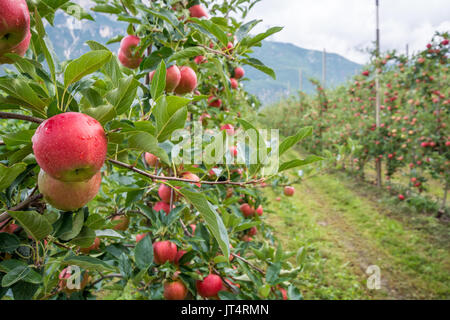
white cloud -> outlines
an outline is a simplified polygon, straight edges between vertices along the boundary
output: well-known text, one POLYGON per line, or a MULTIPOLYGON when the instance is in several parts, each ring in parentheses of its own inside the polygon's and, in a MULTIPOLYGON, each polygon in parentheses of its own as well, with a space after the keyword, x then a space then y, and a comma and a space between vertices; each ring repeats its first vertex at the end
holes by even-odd
MULTIPOLYGON (((320 50, 326 48, 328 52, 338 53, 356 62, 363 63, 369 59, 365 49, 372 45, 375 38, 375 0, 263 0, 257 4, 249 15, 248 19, 261 19, 265 20, 253 31, 260 32, 269 27, 281 25, 285 27, 283 31, 273 36, 271 40, 293 43, 304 48, 320 50)), ((381 50, 396 49, 404 53, 406 44, 409 44, 410 52, 423 49, 436 30, 445 31, 450 31, 450 22, 449 18, 450 4, 449 0, 380 0, 381 50)))

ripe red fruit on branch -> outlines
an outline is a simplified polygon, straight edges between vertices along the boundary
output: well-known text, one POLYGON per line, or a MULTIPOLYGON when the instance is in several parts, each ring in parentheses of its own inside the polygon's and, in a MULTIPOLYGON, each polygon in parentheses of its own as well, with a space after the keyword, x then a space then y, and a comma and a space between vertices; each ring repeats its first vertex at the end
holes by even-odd
POLYGON ((238 87, 238 81, 236 79, 232 78, 230 78, 230 84, 232 89, 237 89, 238 87))
POLYGON ((208 99, 208 105, 212 107, 220 108, 222 104, 222 103, 221 99, 218 98, 214 96, 210 96, 208 99))
POLYGON ((128 35, 121 40, 120 47, 118 53, 118 58, 122 65, 128 68, 133 69, 137 69, 143 60, 142 56, 138 55, 138 52, 135 52, 140 42, 140 38, 136 36, 132 35, 128 35))
MULTIPOLYGON (((186 172, 182 174, 182 178, 187 180, 200 181, 200 179, 197 175, 190 172, 186 172)), ((194 184, 198 187, 201 187, 201 185, 200 183, 196 183, 194 184)))
POLYGON ((257 234, 257 230, 258 231, 256 227, 252 227, 252 229, 251 227, 248 233, 249 236, 253 236, 257 234))
MULTIPOLYGON (((162 201, 166 203, 170 203, 171 198, 172 188, 162 183, 160 185, 158 189, 158 194, 162 201)), ((175 201, 175 198, 176 194, 174 190, 172 197, 173 198, 172 201, 175 201)))
POLYGON ((197 64, 199 64, 206 63, 207 61, 204 56, 197 56, 194 58, 194 62, 197 64))
MULTIPOLYGON (((168 215, 171 211, 170 204, 162 201, 155 203, 154 207, 152 208, 157 212, 158 212, 162 210, 168 215)), ((175 196, 175 193, 174 194, 175 196)))
POLYGON ((238 150, 236 146, 231 146, 230 148, 230 152, 233 157, 237 157, 238 153, 238 150))
POLYGON ((144 156, 147 164, 148 165, 152 167, 155 167, 157 163, 158 159, 156 156, 150 153, 146 152, 144 156))
POLYGON ((185 66, 184 66, 180 68, 180 70, 181 78, 179 83, 175 90, 175 94, 181 95, 189 93, 193 91, 197 86, 197 77, 195 71, 189 67, 185 66))
POLYGON ((13 53, 18 55, 22 57, 24 56, 29 47, 30 42, 31 38, 31 34, 29 31, 28 33, 24 40, 21 42, 16 46, 9 50, 5 52, 0 51, 0 64, 10 64, 14 62, 12 60, 8 58, 3 56, 4 53, 13 53))
POLYGON ((399 196, 398 194, 398 199, 402 201, 405 200, 405 196, 401 194, 399 196))
POLYGON ((27 36, 30 30, 30 16, 26 1, 24 0, 0 0, 0 56, 7 52, 21 43, 27 36))
POLYGON ((245 203, 241 205, 240 208, 241 211, 244 216, 245 217, 249 217, 253 216, 255 212, 254 208, 249 205, 248 203, 245 203))
POLYGON ((234 70, 234 78, 237 79, 242 79, 240 78, 244 77, 245 73, 244 69, 240 67, 236 67, 234 70))
POLYGON ((157 264, 163 264, 167 262, 174 262, 176 258, 177 252, 177 246, 173 243, 170 241, 160 241, 154 243, 153 246, 154 258, 154 262, 157 264))
POLYGON ((291 186, 286 186, 284 189, 284 194, 287 196, 293 196, 294 192, 295 192, 295 188, 291 186))
POLYGON ((198 4, 199 5, 195 5, 189 8, 190 16, 193 17, 197 18, 201 18, 203 17, 208 18, 208 14, 205 8, 198 4))
POLYGON ((107 151, 107 139, 103 128, 99 122, 90 116, 81 113, 73 112, 69 112, 56 115, 46 120, 40 124, 32 138, 33 149, 36 160, 40 167, 48 174, 58 180, 74 182, 87 180, 96 174, 101 168, 105 160, 107 151))
POLYGON ((112 221, 119 221, 119 223, 114 226, 113 229, 116 230, 124 231, 128 229, 130 221, 129 217, 125 215, 117 215, 112 218, 112 221))
POLYGON ((85 254, 89 254, 91 252, 89 251, 97 250, 99 249, 101 242, 100 238, 96 237, 93 244, 90 246, 86 248, 80 248, 80 251, 85 254))
POLYGON ((260 216, 264 215, 263 214, 263 209, 262 205, 259 205, 257 209, 256 208, 256 213, 260 216))
MULTIPOLYGON (((175 90, 175 89, 179 84, 181 80, 181 73, 179 68, 175 65, 173 65, 166 70, 166 84, 165 89, 167 92, 171 92, 175 90)), ((150 79, 152 82, 155 72, 155 71, 153 71, 149 73, 150 79)))
POLYGON ((233 135, 235 133, 234 126, 230 124, 225 124, 220 127, 221 130, 226 130, 227 134, 229 135, 233 135))
POLYGON ((148 235, 145 233, 142 234, 140 234, 136 235, 136 243, 140 242, 143 238, 146 238, 144 237, 148 235))
POLYGON ((362 72, 362 75, 366 76, 366 77, 370 75, 370 74, 368 70, 366 70, 362 72))
POLYGON ((287 293, 286 289, 285 289, 281 287, 279 289, 280 293, 281 292, 283 300, 288 300, 287 293))
POLYGON ((45 200, 55 208, 64 211, 74 211, 84 206, 96 196, 101 186, 101 174, 99 170, 94 176, 87 180, 78 182, 66 182, 55 179, 42 170, 41 170, 38 176, 38 184, 39 190, 43 195, 45 200))
POLYGON ((176 281, 172 282, 166 282, 164 285, 164 291, 163 295, 166 300, 184 300, 186 297, 188 291, 187 290, 186 286, 180 281, 176 281))
POLYGON ((220 276, 214 274, 210 274, 201 281, 197 279, 196 285, 198 294, 203 297, 215 297, 222 288, 222 280, 220 276))

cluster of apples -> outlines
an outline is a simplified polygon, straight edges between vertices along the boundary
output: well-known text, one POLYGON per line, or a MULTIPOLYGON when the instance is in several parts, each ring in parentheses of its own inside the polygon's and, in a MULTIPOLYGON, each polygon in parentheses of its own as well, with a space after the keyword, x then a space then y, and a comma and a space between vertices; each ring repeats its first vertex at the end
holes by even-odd
POLYGON ((84 206, 95 197, 100 188, 102 178, 100 170, 105 161, 107 152, 107 139, 103 128, 99 122, 90 116, 76 112, 69 112, 56 115, 46 120, 40 124, 32 138, 33 150, 36 160, 41 169, 38 178, 38 186, 46 201, 56 208, 63 211, 74 211, 84 206))
POLYGON ((30 16, 26 1, 24 0, 0 0, 0 64, 6 64, 13 63, 13 61, 4 55, 8 53, 14 53, 23 57, 25 54, 29 46, 31 37, 30 26, 30 16))

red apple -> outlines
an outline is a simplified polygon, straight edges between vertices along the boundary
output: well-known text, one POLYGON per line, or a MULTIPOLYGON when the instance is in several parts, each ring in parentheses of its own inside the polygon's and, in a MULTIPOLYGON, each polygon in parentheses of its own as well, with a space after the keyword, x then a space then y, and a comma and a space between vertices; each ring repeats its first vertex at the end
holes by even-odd
POLYGON ((398 199, 402 201, 405 200, 405 196, 401 194, 399 196, 398 194, 398 199))
POLYGON ((125 215, 117 215, 112 218, 112 221, 119 221, 119 223, 114 226, 113 229, 116 230, 124 231, 128 229, 130 221, 129 217, 125 215))
POLYGON ((164 291, 163 295, 166 300, 184 300, 186 297, 188 291, 185 285, 180 281, 175 281, 173 282, 166 282, 164 285, 164 291))
POLYGON ((256 227, 252 227, 252 229, 251 227, 248 233, 249 236, 253 236, 257 234, 257 229, 256 227))
POLYGON ((244 77, 245 73, 244 69, 240 67, 236 67, 234 70, 234 78, 237 79, 242 79, 240 78, 244 77))
MULTIPOLYGON (((168 186, 165 184, 161 183, 158 189, 158 194, 162 201, 166 203, 170 203, 172 188, 168 186)), ((175 198, 176 194, 174 191, 172 197, 173 199, 171 200, 175 201, 175 198)))
POLYGON ((238 153, 238 150, 236 146, 231 146, 230 148, 230 152, 233 157, 237 157, 238 153))
POLYGON ((220 108, 222 104, 221 98, 220 100, 219 98, 212 96, 211 95, 208 99, 208 105, 212 107, 220 108))
POLYGON ((191 227, 192 233, 193 234, 195 234, 196 226, 196 224, 190 224, 189 226, 191 227))
POLYGON ((191 93, 197 86, 197 77, 195 71, 189 67, 185 66, 184 66, 180 68, 181 78, 179 83, 175 90, 175 93, 179 95, 183 95, 189 93, 191 93))
POLYGON ((144 233, 136 235, 136 243, 140 242, 143 238, 145 238, 146 235, 147 237, 147 233, 144 233))
POLYGON ((33 148, 34 154, 39 165, 46 173, 56 179, 69 182, 74 182, 85 181, 99 172, 105 160, 107 151, 107 139, 103 128, 99 122, 90 116, 81 113, 73 112, 69 112, 56 115, 46 120, 40 124, 32 138, 33 148))
POLYGON ((237 89, 238 87, 238 81, 236 79, 232 78, 230 78, 230 84, 232 89, 237 89))
POLYGON ((184 255, 185 254, 188 252, 184 250, 178 250, 176 256, 174 263, 177 265, 179 265, 179 262, 180 260, 184 255))
POLYGON ((155 203, 155 204, 153 208, 156 212, 158 212, 162 210, 168 215, 171 212, 170 205, 171 204, 162 201, 155 203))
POLYGON ((98 250, 100 246, 101 242, 100 238, 96 237, 93 244, 90 246, 86 248, 80 248, 80 251, 85 254, 89 254, 90 252, 91 251, 98 250))
POLYGON ((281 287, 279 289, 280 293, 281 292, 283 300, 288 300, 287 293, 286 289, 285 289, 281 287))
POLYGON ((290 186, 286 186, 284 189, 284 194, 287 196, 293 196, 294 192, 295 192, 295 188, 290 186))
POLYGON ((254 208, 249 205, 248 203, 245 203, 240 206, 241 213, 242 212, 244 216, 245 217, 249 217, 253 216, 255 212, 254 208))
POLYGON ((0 0, 0 55, 7 52, 21 43, 26 38, 30 31, 30 16, 26 1, 24 0, 0 0))
POLYGON ((17 45, 8 51, 6 52, 1 52, 0 50, 0 64, 9 64, 14 62, 11 59, 1 56, 5 53, 14 53, 18 55, 23 57, 28 49, 29 47, 30 42, 31 38, 31 34, 29 31, 28 33, 24 40, 17 45))
POLYGON ((199 64, 206 63, 207 61, 204 56, 198 56, 194 58, 194 62, 197 64, 199 64))
MULTIPOLYGON (((165 90, 168 92, 173 92, 178 85, 179 85, 181 78, 181 73, 179 68, 175 65, 173 65, 166 70, 166 85, 165 90)), ((153 71, 149 74, 151 82, 153 78, 155 71, 153 71)))
POLYGON ((151 167, 155 167, 158 161, 158 158, 154 155, 150 153, 146 152, 144 156, 145 158, 146 163, 151 167))
POLYGON ((44 196, 45 200, 55 208, 64 211, 74 211, 84 206, 96 196, 100 188, 102 179, 100 171, 91 178, 85 181, 75 182, 66 182, 55 179, 42 170, 41 170, 38 176, 38 184, 39 190, 44 196))
POLYGON ((203 297, 215 297, 222 288, 222 280, 220 276, 214 274, 210 274, 201 281, 197 279, 196 285, 198 294, 203 297))
POLYGON ((177 246, 173 243, 169 241, 158 241, 160 242, 155 242, 153 245, 154 257, 154 262, 157 264, 163 264, 167 262, 174 262, 176 258, 177 252, 177 246))
POLYGON ((133 69, 138 68, 143 59, 136 51, 136 49, 139 45, 140 41, 139 37, 132 35, 128 35, 121 40, 120 47, 118 54, 119 61, 126 67, 133 69))
MULTIPOLYGON (((200 178, 196 175, 190 172, 186 172, 182 174, 182 178, 187 180, 200 181, 200 178)), ((200 183, 196 183, 194 184, 198 187, 201 187, 201 185, 200 183)))
POLYGON ((259 205, 257 209, 256 208, 256 213, 260 216, 264 215, 263 214, 263 209, 262 205, 259 205))
POLYGON ((189 8, 190 16, 193 17, 197 18, 201 18, 203 17, 208 18, 208 14, 205 8, 198 4, 189 8))
POLYGON ((221 130, 226 130, 227 134, 229 135, 233 135, 235 133, 234 126, 230 124, 225 124, 220 127, 221 130))

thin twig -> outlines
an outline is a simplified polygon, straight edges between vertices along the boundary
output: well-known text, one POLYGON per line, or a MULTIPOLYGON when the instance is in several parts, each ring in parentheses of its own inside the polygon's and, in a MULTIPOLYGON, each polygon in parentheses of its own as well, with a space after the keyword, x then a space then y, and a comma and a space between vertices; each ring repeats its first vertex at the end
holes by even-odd
MULTIPOLYGON (((7 210, 10 211, 19 211, 28 207, 34 202, 43 198, 42 194, 33 195, 36 190, 36 188, 35 188, 27 199, 15 206, 7 210)), ((10 217, 7 211, 6 211, 1 214, 0 215, 0 222, 4 221, 5 220, 10 217)))
POLYGON ((228 180, 224 181, 200 181, 175 177, 158 176, 139 169, 131 165, 112 159, 108 159, 109 162, 128 169, 147 177, 153 180, 170 181, 178 181, 192 183, 196 183, 211 185, 232 185, 241 186, 257 184, 263 182, 265 178, 258 179, 245 182, 236 182, 228 180))
POLYGON ((256 270, 263 275, 265 275, 265 272, 261 269, 257 267, 244 258, 240 256, 233 253, 230 254, 234 257, 235 257, 239 259, 250 266, 251 267, 256 270))
POLYGON ((199 46, 213 53, 225 56, 228 59, 233 61, 236 60, 234 57, 224 52, 217 50, 211 48, 205 45, 201 44, 199 46))
POLYGON ((14 119, 28 121, 33 122, 39 124, 43 122, 45 120, 43 119, 31 116, 28 116, 20 114, 3 112, 0 112, 0 119, 14 119))

